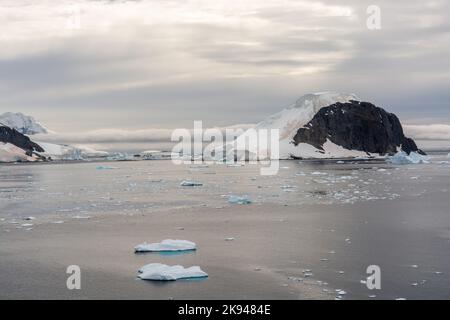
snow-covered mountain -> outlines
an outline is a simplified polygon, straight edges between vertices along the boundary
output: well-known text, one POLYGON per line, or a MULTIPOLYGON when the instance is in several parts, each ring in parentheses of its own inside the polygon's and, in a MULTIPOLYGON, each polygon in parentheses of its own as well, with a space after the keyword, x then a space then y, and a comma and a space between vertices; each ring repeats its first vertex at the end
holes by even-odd
POLYGON ((408 153, 412 151, 420 151, 412 140, 405 137, 400 122, 397 117, 369 103, 361 102, 357 95, 332 92, 323 92, 319 93, 308 94, 297 100, 294 104, 278 113, 269 117, 237 138, 237 147, 230 151, 239 157, 255 157, 259 159, 266 159, 272 152, 260 146, 271 146, 267 141, 267 136, 259 136, 258 145, 245 143, 254 132, 263 129, 279 129, 279 159, 306 158, 338 158, 361 157, 377 157, 395 153, 399 150, 403 150, 408 153))
POLYGON ((44 159, 61 160, 81 160, 93 157, 105 157, 109 154, 107 152, 99 151, 83 146, 73 146, 46 142, 46 137, 50 131, 39 123, 32 117, 19 113, 14 113, 8 112, 0 115, 0 162, 33 161, 44 159), (33 142, 27 135, 33 136, 33 142), (40 140, 36 144, 35 139, 40 140))
POLYGON ((20 132, 20 133, 28 135, 32 135, 42 133, 46 133, 49 131, 32 117, 19 113, 6 112, 0 115, 0 124, 13 128, 20 132))
POLYGON ((0 125, 0 162, 30 161, 34 161, 40 159, 39 152, 44 152, 44 149, 39 145, 34 142, 27 136, 21 133, 16 130, 9 127, 0 125))

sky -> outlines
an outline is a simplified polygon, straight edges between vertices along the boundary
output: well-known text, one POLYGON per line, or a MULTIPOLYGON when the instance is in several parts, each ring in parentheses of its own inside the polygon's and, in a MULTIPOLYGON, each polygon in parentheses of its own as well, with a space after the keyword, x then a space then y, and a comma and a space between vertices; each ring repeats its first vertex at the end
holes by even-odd
POLYGON ((224 126, 243 123, 255 123, 291 104, 301 96, 309 92, 332 91, 355 93, 363 100, 369 101, 394 113, 420 135, 425 124, 433 124, 432 131, 450 136, 450 1, 446 0, 369 0, 331 0, 327 1, 301 0, 146 0, 136 1, 0 0, 0 112, 22 112, 33 116, 50 129, 59 132, 83 132, 101 129, 142 130, 152 128, 193 127, 193 120, 202 120, 206 126, 224 126), (381 29, 371 30, 366 26, 368 5, 376 5, 380 8, 381 29))

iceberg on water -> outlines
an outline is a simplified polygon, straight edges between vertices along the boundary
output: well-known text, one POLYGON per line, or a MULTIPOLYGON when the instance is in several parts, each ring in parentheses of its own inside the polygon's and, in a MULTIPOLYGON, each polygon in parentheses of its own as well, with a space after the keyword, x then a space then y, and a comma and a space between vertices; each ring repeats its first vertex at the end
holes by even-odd
POLYGON ((139 273, 138 277, 143 280, 166 281, 172 281, 180 279, 201 278, 208 277, 208 274, 201 270, 199 266, 194 266, 187 268, 179 265, 171 266, 166 265, 158 263, 152 263, 146 265, 139 269, 139 273))
POLYGON ((245 205, 243 204, 251 204, 252 202, 248 196, 241 196, 231 195, 230 197, 229 195, 228 201, 229 203, 245 205))
POLYGON ((180 186, 201 186, 204 185, 200 182, 189 180, 185 180, 181 182, 180 186))
POLYGON ((185 240, 177 240, 167 239, 157 243, 152 243, 148 244, 145 242, 138 245, 134 248, 136 253, 139 252, 153 252, 176 251, 181 251, 196 250, 196 244, 193 242, 185 240))
POLYGON ((429 158, 420 154, 416 152, 412 152, 408 155, 405 151, 400 151, 395 154, 395 155, 388 157, 386 161, 390 163, 398 165, 411 164, 418 164, 429 163, 429 158))

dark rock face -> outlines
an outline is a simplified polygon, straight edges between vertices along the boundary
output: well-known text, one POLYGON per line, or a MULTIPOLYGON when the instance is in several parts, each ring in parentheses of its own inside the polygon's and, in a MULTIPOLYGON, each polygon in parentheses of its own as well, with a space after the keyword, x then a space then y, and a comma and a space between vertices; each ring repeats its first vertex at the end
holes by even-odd
POLYGON ((399 119, 394 115, 368 102, 351 101, 347 103, 337 103, 321 109, 308 124, 298 130, 294 138, 294 144, 305 143, 311 144, 319 150, 323 150, 323 144, 328 140, 347 149, 362 151, 369 153, 377 153, 381 155, 392 154, 396 153, 399 146, 405 153, 418 152, 424 155, 423 151, 419 150, 413 140, 404 136, 403 130, 399 119))
POLYGON ((22 134, 16 130, 5 126, 0 126, 0 142, 9 143, 13 144, 18 147, 24 150, 29 157, 35 152, 44 152, 44 149, 42 147, 30 140, 30 138, 22 134))

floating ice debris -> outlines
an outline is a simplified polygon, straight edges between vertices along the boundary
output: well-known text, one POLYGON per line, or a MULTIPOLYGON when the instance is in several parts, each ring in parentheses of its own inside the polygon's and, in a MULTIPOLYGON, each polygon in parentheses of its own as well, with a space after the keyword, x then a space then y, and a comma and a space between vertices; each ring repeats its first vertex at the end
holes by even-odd
POLYGON ((343 164, 346 162, 340 160, 340 161, 335 162, 338 164, 343 164))
POLYGON ((433 272, 437 275, 440 275, 444 273, 440 271, 439 271, 437 271, 433 272))
POLYGON ((175 229, 180 230, 184 230, 184 227, 178 227, 175 229))
POLYGON ((225 238, 225 241, 233 241, 236 239, 233 237, 228 237, 230 238, 225 238))
POLYGON ((345 274, 345 272, 341 270, 342 271, 338 271, 339 274, 345 274))
POLYGON ((418 265, 411 265, 412 268, 418 268, 418 265))
POLYGON ((34 225, 30 223, 26 223, 21 225, 23 227, 30 227, 34 225))
POLYGON ((390 163, 398 165, 411 164, 418 164, 429 163, 429 158, 420 154, 415 152, 411 152, 409 155, 403 151, 400 151, 394 155, 387 158, 386 161, 390 163))
POLYGON ((85 216, 77 215, 72 217, 74 219, 90 219, 90 216, 85 216))
POLYGON ((252 202, 246 195, 242 196, 230 195, 228 199, 228 202, 234 204, 239 204, 243 205, 247 204, 251 204, 252 202))
POLYGON ((135 252, 154 252, 175 251, 181 251, 196 250, 196 243, 185 240, 177 240, 167 239, 158 243, 154 243, 148 244, 145 242, 136 246, 135 248, 135 252))
POLYGON ((107 166, 98 166, 97 165, 96 170, 111 170, 116 169, 115 167, 107 166))
POLYGON ((418 284, 419 283, 415 282, 410 285, 412 286, 418 286, 418 284))
POLYGON ((311 175, 327 175, 327 173, 315 171, 316 172, 312 172, 311 175))
POLYGON ((338 295, 342 295, 340 296, 345 295, 348 293, 346 291, 342 290, 341 289, 338 293, 338 295))
POLYGON ((166 265, 158 263, 152 263, 144 266, 137 272, 141 273, 137 276, 141 279, 145 280, 166 281, 172 281, 180 279, 199 278, 203 278, 208 277, 208 274, 202 271, 199 266, 194 266, 187 268, 179 265, 171 266, 166 265))
POLYGON ((376 298, 378 296, 374 295, 370 295, 367 297, 372 298, 376 298))
POLYGON ((61 224, 65 222, 61 220, 57 220, 59 221, 54 221, 51 223, 56 224, 61 224))
POLYGON ((189 180, 185 180, 181 182, 180 186, 187 187, 185 186, 190 186, 192 187, 196 186, 200 186, 204 185, 200 182, 189 180))
POLYGON ((22 220, 25 220, 30 221, 31 220, 35 220, 36 218, 32 216, 28 217, 27 217, 22 220))
POLYGON ((396 298, 395 300, 401 301, 408 300, 406 298, 396 298))

